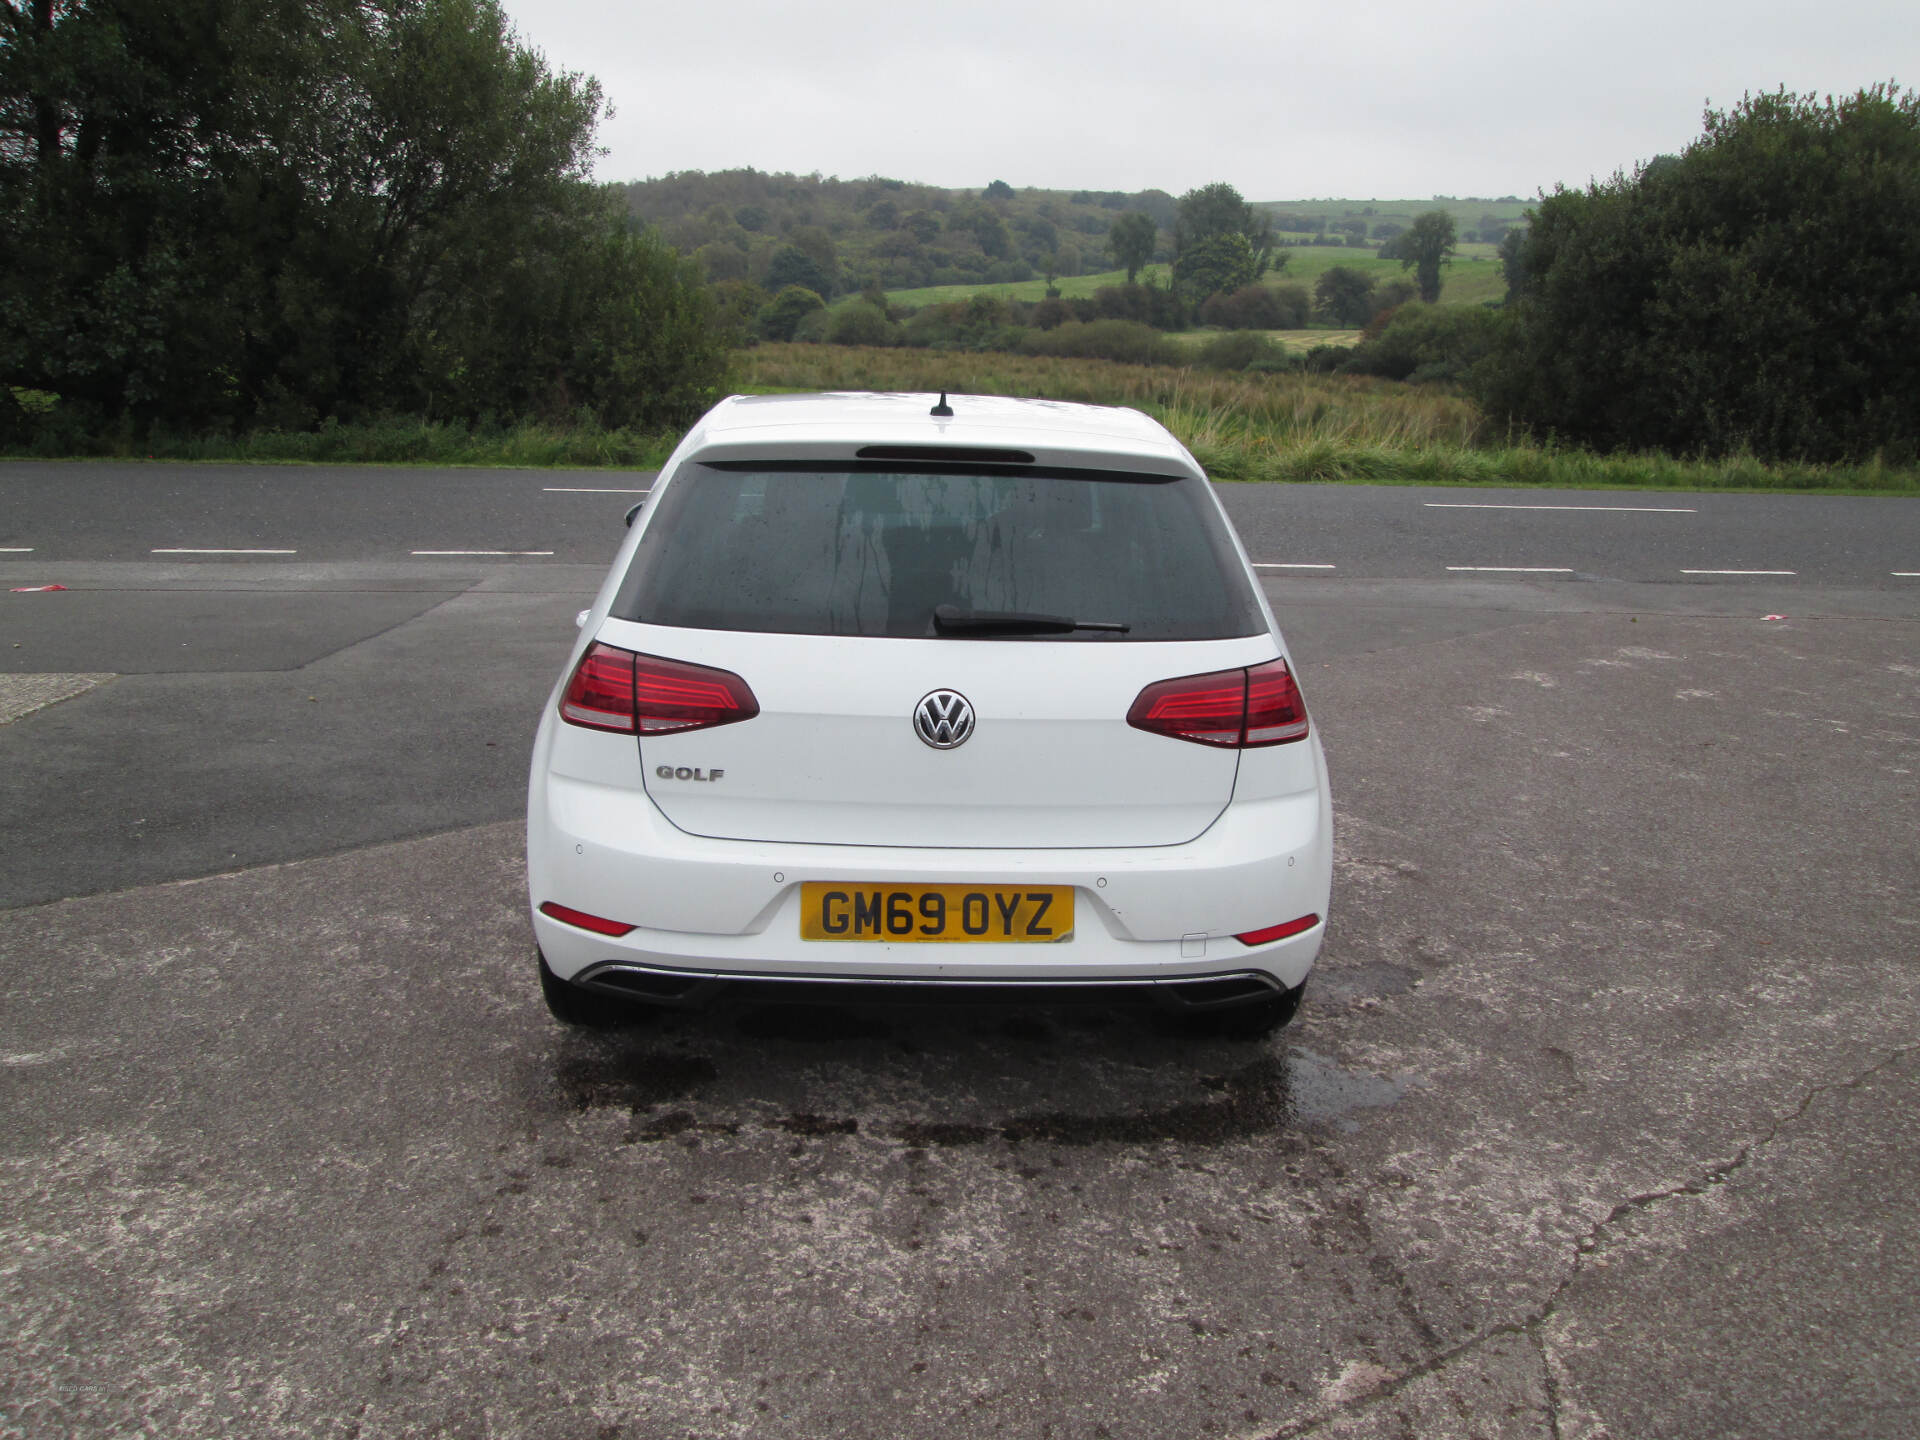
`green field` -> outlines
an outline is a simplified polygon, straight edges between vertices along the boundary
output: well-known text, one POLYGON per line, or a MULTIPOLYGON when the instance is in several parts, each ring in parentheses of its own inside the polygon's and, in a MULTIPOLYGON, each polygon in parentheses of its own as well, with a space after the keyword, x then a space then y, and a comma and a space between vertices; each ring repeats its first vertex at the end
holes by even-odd
MULTIPOLYGON (((1362 331, 1326 327, 1294 330, 1263 330, 1254 332, 1292 351, 1303 353, 1323 345, 1352 347, 1360 342, 1362 331)), ((1197 329, 1180 332, 1168 332, 1168 338, 1184 344, 1197 346, 1218 338, 1223 332, 1217 329, 1197 329)))
MULTIPOLYGON (((1347 266, 1381 280, 1411 275, 1398 261, 1381 259, 1370 249, 1313 246, 1285 248, 1275 254, 1286 257, 1284 268, 1265 277, 1266 284, 1301 284, 1310 291, 1321 273, 1335 266, 1347 266)), ((1480 304, 1500 301, 1506 292, 1493 245, 1462 245, 1458 256, 1444 273, 1441 304, 1480 304)), ((1044 279, 1012 284, 949 285, 886 292, 889 305, 917 309, 931 305, 962 302, 980 294, 1032 302, 1046 298, 1044 279)), ((1124 270, 1056 279, 1056 286, 1064 297, 1090 298, 1097 288, 1125 283, 1124 270)), ((1169 266, 1153 265, 1140 272, 1142 281, 1152 275, 1162 286, 1170 283, 1169 266)))

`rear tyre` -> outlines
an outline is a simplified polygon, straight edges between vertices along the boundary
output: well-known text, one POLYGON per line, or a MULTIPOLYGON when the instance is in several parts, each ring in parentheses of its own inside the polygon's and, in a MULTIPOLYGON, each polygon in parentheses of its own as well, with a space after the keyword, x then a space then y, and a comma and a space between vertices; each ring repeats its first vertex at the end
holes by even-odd
POLYGON ((595 1029, 623 1028, 642 1023, 652 1016, 653 1007, 600 994, 562 979, 553 973, 540 952, 536 951, 541 991, 547 1008, 554 1019, 565 1025, 595 1029))
POLYGON ((1280 990, 1270 996, 1211 1013, 1194 1017, 1194 1024, 1200 1033, 1229 1040, 1254 1041, 1265 1039, 1290 1022, 1297 1012, 1305 989, 1304 983, 1289 990, 1280 990))

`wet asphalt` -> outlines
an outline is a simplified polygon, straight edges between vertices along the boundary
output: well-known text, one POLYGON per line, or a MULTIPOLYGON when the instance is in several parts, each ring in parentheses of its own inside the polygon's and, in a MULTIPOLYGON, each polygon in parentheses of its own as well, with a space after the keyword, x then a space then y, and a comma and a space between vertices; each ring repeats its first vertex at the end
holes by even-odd
MULTIPOLYGON (((552 560, 227 560, 1 558, 0 707, 0 904, 0 1322, 0 1433, 569 1436, 1897 1436, 1920 1426, 1915 1018, 1920 906, 1920 596, 1889 582, 1301 574, 1268 578, 1333 765, 1339 836, 1333 933, 1299 1021, 1263 1045, 1201 1038, 1128 1010, 736 1009, 599 1037, 555 1028, 533 989, 514 805, 533 720, 597 567, 552 560)), ((1916 537, 1912 502, 1873 502, 1889 553, 1916 537)))

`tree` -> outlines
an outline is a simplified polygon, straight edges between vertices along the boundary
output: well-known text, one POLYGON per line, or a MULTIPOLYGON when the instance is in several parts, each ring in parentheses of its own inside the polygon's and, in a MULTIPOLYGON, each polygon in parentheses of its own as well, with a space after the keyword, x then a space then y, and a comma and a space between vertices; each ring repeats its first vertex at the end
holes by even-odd
POLYGON ((1175 229, 1175 248, 1178 255, 1195 245, 1227 235, 1239 235, 1245 239, 1255 264, 1254 279, 1265 273, 1273 247, 1273 230, 1271 217, 1255 210, 1243 200, 1236 188, 1225 182, 1216 182, 1189 192, 1179 201, 1179 216, 1175 229))
POLYGON ((1222 290, 1234 290, 1259 278, 1267 270, 1273 243, 1272 218, 1254 210, 1231 184, 1219 182, 1190 191, 1179 203, 1179 217, 1175 229, 1175 282, 1192 304, 1222 290))
POLYGON ((1885 85, 1826 100, 1781 91, 1747 97, 1726 112, 1707 111, 1703 135, 1682 153, 1580 191, 1558 191, 1540 203, 1517 253, 1523 282, 1506 342, 1480 389, 1495 412, 1591 445, 1827 461, 1860 460, 1877 454, 1910 465, 1920 450, 1920 303, 1920 95, 1885 85))
POLYGON ((1151 216, 1137 211, 1123 214, 1115 219, 1107 234, 1107 245, 1116 263, 1127 271, 1127 284, 1133 284, 1139 270, 1151 260, 1157 242, 1158 230, 1151 216))
POLYGON ((1015 193, 1012 187, 1004 181, 996 179, 988 184, 983 193, 984 197, 990 200, 1010 200, 1014 197, 1015 193))
POLYGON ((1524 251, 1527 231, 1524 227, 1512 227, 1505 231, 1499 245, 1498 257, 1503 279, 1507 287, 1507 302, 1511 303, 1523 297, 1528 288, 1524 251))
POLYGON ((1256 257, 1245 235, 1238 232, 1227 232, 1190 242, 1183 247, 1173 266, 1175 285, 1192 305, 1224 291, 1235 291, 1256 281, 1260 272, 1256 257))
POLYGON ((1399 259, 1404 270, 1413 269, 1421 300, 1429 303, 1438 302, 1442 286, 1442 266, 1449 264, 1456 247, 1456 227, 1451 214, 1444 210, 1432 210, 1417 216, 1409 228, 1381 249, 1382 256, 1399 259))
POLYGON ((0 11, 0 344, 0 384, 55 393, 63 410, 93 423, 135 426, 298 425, 406 408, 443 419, 605 403, 607 415, 630 412, 615 378, 641 376, 670 398, 647 423, 662 423, 711 389, 725 362, 698 274, 586 180, 603 103, 593 80, 554 71, 517 41, 494 0, 208 0, 171 6, 155 0, 9 0, 0 11), (498 363, 508 333, 528 355, 512 368, 498 363))
POLYGON ((831 274, 811 255, 794 244, 784 244, 773 252, 762 283, 766 288, 777 292, 796 285, 822 296, 831 294, 834 288, 831 274))
POLYGON ((1325 319, 1336 325, 1355 327, 1364 326, 1373 314, 1373 281, 1365 273, 1348 266, 1333 266, 1322 272, 1315 283, 1314 292, 1316 307, 1325 319))
POLYGON ((797 285, 787 285, 760 311, 757 327, 765 338, 778 341, 791 340, 801 321, 811 313, 825 308, 824 300, 816 291, 797 285))

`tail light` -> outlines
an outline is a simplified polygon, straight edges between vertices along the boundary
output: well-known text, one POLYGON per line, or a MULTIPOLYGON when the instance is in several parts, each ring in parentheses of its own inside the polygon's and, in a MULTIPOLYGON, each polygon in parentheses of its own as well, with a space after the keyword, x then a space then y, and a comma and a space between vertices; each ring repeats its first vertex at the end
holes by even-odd
POLYGON ((712 727, 749 719, 759 714, 758 703, 744 679, 732 672, 636 653, 598 642, 588 648, 570 679, 559 706, 563 720, 583 727, 646 735, 712 727))
POLYGON ((1249 748, 1283 744, 1306 737, 1309 723, 1303 701, 1285 660, 1277 659, 1255 667, 1189 676, 1153 683, 1142 690, 1127 714, 1129 726, 1196 743, 1229 748, 1249 748))

